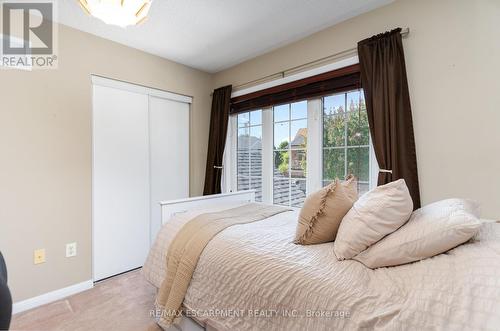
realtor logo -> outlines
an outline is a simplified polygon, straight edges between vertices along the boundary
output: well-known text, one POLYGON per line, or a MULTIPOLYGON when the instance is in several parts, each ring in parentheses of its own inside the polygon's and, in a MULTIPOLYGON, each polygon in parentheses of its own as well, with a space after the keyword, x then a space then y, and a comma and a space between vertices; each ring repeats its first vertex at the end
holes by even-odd
POLYGON ((49 69, 55 68, 57 61, 57 57, 55 53, 55 36, 56 24, 54 23, 55 3, 51 0, 42 1, 38 0, 25 1, 1 0, 2 33, 1 38, 2 39, 1 60, 0 67, 20 67, 26 69, 38 68, 49 69))

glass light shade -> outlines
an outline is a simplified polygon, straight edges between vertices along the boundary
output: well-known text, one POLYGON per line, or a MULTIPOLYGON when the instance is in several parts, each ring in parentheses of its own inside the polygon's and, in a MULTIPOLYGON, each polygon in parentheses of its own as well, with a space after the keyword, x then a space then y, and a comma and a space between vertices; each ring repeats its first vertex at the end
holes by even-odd
POLYGON ((101 20, 107 24, 120 26, 121 27, 126 27, 132 25, 138 25, 146 20, 151 4, 152 0, 79 0, 79 2, 84 11, 88 14, 101 20))

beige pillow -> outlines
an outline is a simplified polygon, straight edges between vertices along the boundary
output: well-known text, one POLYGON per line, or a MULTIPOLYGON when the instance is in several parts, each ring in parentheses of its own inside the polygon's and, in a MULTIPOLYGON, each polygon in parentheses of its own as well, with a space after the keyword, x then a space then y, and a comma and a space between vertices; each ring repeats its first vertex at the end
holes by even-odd
POLYGON ((352 206, 357 198, 357 182, 354 177, 349 177, 347 180, 342 182, 337 179, 331 184, 312 194, 307 197, 300 212, 295 238, 295 243, 306 245, 330 242, 334 240, 340 223, 342 219, 352 206))
POLYGON ((477 233, 481 224, 479 220, 479 205, 469 200, 449 199, 430 204, 415 211, 405 225, 358 255, 354 259, 373 269, 381 267, 394 266, 421 260, 447 251, 467 241, 477 233))
POLYGON ((376 188, 361 196, 341 222, 334 245, 334 253, 339 260, 350 259, 378 241, 387 235, 391 233, 408 221, 413 209, 413 203, 405 182, 402 178, 398 180, 376 188))

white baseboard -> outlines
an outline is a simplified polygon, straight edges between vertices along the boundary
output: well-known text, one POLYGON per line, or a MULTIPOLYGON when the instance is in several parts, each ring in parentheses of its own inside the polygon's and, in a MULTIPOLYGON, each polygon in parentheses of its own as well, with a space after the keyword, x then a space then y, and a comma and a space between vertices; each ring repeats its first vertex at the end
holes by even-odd
POLYGON ((42 305, 49 303, 89 289, 93 287, 93 280, 89 280, 53 291, 46 293, 36 297, 17 302, 13 304, 13 314, 19 313, 42 305))

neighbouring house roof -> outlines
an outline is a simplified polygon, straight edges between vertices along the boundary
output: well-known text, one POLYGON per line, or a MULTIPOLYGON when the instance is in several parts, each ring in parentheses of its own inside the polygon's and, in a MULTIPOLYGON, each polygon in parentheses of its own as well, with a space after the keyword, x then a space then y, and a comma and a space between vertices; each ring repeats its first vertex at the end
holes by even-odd
MULTIPOLYGON (((262 151, 260 150, 242 151, 238 151, 237 155, 238 165, 238 173, 242 175, 238 177, 238 190, 253 189, 257 190, 256 199, 261 202, 262 196, 262 151), (257 180, 250 180, 250 177, 247 177, 248 173, 251 176, 261 177, 257 180)), ((306 196, 305 192, 306 186, 305 180, 292 180, 280 173, 278 169, 274 169, 273 188, 274 186, 274 203, 277 204, 288 205, 289 196, 289 192, 291 192, 291 202, 292 206, 301 206, 306 196)))
POLYGON ((291 143, 291 147, 304 147, 306 143, 307 139, 307 128, 302 128, 298 130, 296 135, 292 141, 291 143))
POLYGON ((262 145, 261 139, 253 136, 245 135, 238 136, 238 149, 242 148, 245 149, 249 148, 251 150, 259 149, 263 146, 262 145))

